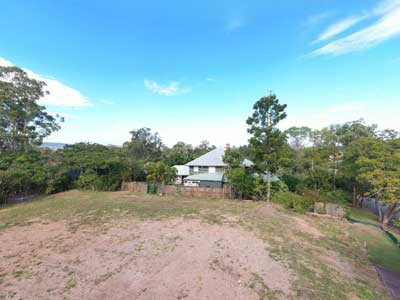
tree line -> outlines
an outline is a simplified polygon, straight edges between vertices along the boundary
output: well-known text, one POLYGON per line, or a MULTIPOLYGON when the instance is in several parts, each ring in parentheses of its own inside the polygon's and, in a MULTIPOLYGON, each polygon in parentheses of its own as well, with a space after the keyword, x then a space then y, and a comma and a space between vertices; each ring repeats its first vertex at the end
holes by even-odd
POLYGON ((379 131, 377 125, 368 125, 362 119, 342 124, 335 124, 317 131, 307 127, 292 127, 282 132, 278 126, 280 121, 286 118, 286 105, 280 104, 275 94, 270 95, 259 99, 253 106, 253 114, 247 119, 248 131, 251 135, 248 146, 230 150, 225 156, 225 161, 228 165, 227 175, 238 197, 245 198, 265 199, 267 203, 272 199, 298 211, 308 210, 316 202, 334 202, 361 208, 363 201, 374 200, 382 225, 387 226, 396 213, 400 212, 400 133, 390 129, 379 131), (240 163, 246 155, 255 162, 254 167, 246 170, 240 163), (272 173, 282 179, 276 183, 271 182, 272 173), (387 208, 384 214, 379 201, 387 208), (266 185, 262 177, 267 177, 266 185))
MULTIPOLYGON (((380 217, 385 227, 400 209, 400 134, 393 130, 379 131, 377 125, 368 125, 362 120, 329 126, 318 131, 307 127, 293 127, 283 131, 279 129, 279 123, 286 118, 286 108, 273 93, 255 102, 252 113, 246 121, 250 137, 248 145, 230 149, 225 155, 224 160, 227 164, 226 175, 236 197, 279 202, 286 207, 306 212, 316 201, 337 202, 359 208, 366 199, 382 200, 388 208, 380 217), (250 169, 242 164, 245 157, 255 163, 250 169)), ((120 147, 86 143, 77 143, 55 151, 38 147, 46 136, 60 129, 62 117, 49 115, 45 107, 38 104, 39 99, 47 93, 45 83, 29 78, 24 71, 16 67, 0 67, 0 201, 4 202, 11 197, 32 194, 53 193, 75 188, 94 190, 117 190, 123 181, 142 181, 149 180, 156 183, 170 183, 174 181, 175 171, 172 166, 186 163, 215 148, 206 141, 195 147, 180 141, 171 147, 166 147, 158 133, 146 127, 130 131, 131 138, 120 147)))

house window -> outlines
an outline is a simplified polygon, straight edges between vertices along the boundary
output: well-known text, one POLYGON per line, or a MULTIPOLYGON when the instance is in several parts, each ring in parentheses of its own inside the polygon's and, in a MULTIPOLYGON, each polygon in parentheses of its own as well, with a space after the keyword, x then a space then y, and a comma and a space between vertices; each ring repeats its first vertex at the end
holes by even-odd
POLYGON ((201 173, 208 173, 209 172, 209 168, 207 167, 202 166, 198 167, 198 172, 201 173))
POLYGON ((224 167, 217 167, 215 168, 217 173, 223 173, 224 171, 224 167))
POLYGON ((199 172, 199 168, 200 167, 196 166, 194 168, 194 173, 198 173, 199 172))
POLYGON ((209 173, 216 173, 216 167, 209 167, 209 173))

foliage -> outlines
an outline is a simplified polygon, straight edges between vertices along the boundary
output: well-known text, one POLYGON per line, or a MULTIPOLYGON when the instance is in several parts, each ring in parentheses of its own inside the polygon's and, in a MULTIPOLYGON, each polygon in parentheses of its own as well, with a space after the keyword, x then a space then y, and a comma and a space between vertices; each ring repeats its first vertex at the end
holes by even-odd
MULTIPOLYGON (((256 165, 260 172, 276 173, 282 163, 280 154, 280 150, 286 146, 286 136, 277 127, 278 123, 286 117, 285 108, 286 110, 286 104, 279 104, 279 101, 275 95, 271 94, 270 95, 259 99, 253 106, 254 113, 247 119, 248 131, 251 135, 249 142, 253 152, 256 165)), ((271 181, 269 176, 267 188, 267 202, 269 202, 270 198, 271 181)))
POLYGON ((60 128, 55 117, 46 112, 44 106, 40 106, 37 102, 39 99, 48 93, 44 91, 45 83, 34 79, 29 78, 25 71, 17 67, 6 67, 0 66, 0 153, 7 151, 17 151, 27 149, 32 145, 40 145, 44 137, 49 135, 60 128))
POLYGON ((349 193, 343 190, 338 189, 334 191, 328 191, 322 192, 322 194, 326 199, 327 202, 341 205, 348 206, 351 202, 351 198, 349 195, 349 193))
POLYGON ((314 202, 311 199, 289 192, 280 191, 273 194, 272 201, 272 202, 280 204, 285 208, 287 209, 291 209, 299 213, 304 213, 308 211, 312 210, 314 202))
POLYGON ((288 186, 287 185, 284 181, 280 180, 279 181, 273 182, 272 185, 272 192, 288 192, 289 190, 288 186))
POLYGON ((149 181, 158 184, 162 184, 160 183, 166 184, 173 183, 176 177, 176 169, 168 166, 165 163, 161 162, 155 162, 153 163, 149 163, 146 165, 147 173, 148 171, 147 180, 149 181))
POLYGON ((161 156, 164 146, 160 137, 158 133, 152 133, 150 128, 144 127, 137 130, 130 131, 131 137, 131 141, 124 143, 124 146, 127 150, 130 155, 135 158, 147 161, 153 160, 159 160, 161 156))
POLYGON ((248 173, 245 166, 238 166, 240 167, 231 168, 226 171, 226 175, 228 179, 233 192, 235 198, 242 199, 250 199, 253 193, 254 187, 254 181, 252 177, 248 173))
POLYGON ((123 156, 121 149, 95 144, 78 143, 74 145, 68 146, 62 151, 63 163, 68 166, 68 174, 72 177, 78 188, 94 190, 101 190, 105 191, 110 190, 115 190, 119 188, 123 180, 129 177, 129 169, 123 156))
POLYGON ((265 201, 266 199, 267 190, 267 186, 264 181, 263 176, 259 175, 257 175, 254 180, 254 184, 253 195, 254 199, 258 201, 265 201))
POLYGON ((297 177, 289 174, 285 174, 280 177, 280 178, 283 182, 284 181, 288 188, 290 192, 295 192, 297 191, 297 187, 301 184, 301 180, 297 177))
POLYGON ((288 137, 290 143, 293 148, 298 149, 304 148, 305 145, 308 141, 312 132, 312 129, 308 127, 291 127, 285 131, 285 133, 288 137))

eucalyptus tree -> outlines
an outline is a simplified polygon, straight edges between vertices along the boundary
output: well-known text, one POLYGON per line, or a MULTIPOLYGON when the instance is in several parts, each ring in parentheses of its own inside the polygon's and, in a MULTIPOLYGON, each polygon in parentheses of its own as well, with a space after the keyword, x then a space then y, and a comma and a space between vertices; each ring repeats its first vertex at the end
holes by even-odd
MULTIPOLYGON (((4 67, 0 66, 0 151, 5 151, 9 150, 16 151, 26 149, 33 145, 40 145, 45 137, 60 129, 57 118, 46 112, 46 108, 37 102, 48 93, 45 89, 46 83, 28 77, 27 73, 18 67, 4 67)), ((61 117, 59 121, 64 121, 61 117)))

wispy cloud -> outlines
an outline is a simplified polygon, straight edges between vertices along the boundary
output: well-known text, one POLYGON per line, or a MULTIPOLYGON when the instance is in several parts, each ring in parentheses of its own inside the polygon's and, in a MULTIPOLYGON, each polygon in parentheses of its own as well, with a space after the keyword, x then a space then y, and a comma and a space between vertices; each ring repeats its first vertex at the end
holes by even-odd
MULTIPOLYGON (((38 80, 43 81, 48 85, 44 88, 50 92, 50 94, 45 96, 39 100, 39 103, 43 105, 49 105, 63 107, 87 107, 92 105, 88 99, 84 96, 77 90, 64 84, 57 80, 46 77, 38 74, 28 69, 24 68, 23 69, 29 77, 38 80)), ((0 66, 14 66, 13 63, 1 57, 0 58, 0 66)))
POLYGON ((149 80, 145 79, 144 82, 144 86, 148 89, 154 93, 161 95, 167 96, 171 96, 175 95, 189 92, 191 90, 188 88, 184 88, 180 87, 180 83, 177 81, 170 82, 170 83, 166 85, 162 85, 154 81, 149 80))
POLYGON ((315 42, 321 42, 329 39, 347 30, 364 19, 366 17, 364 16, 352 16, 333 24, 330 26, 322 33, 320 35, 315 42))
POLYGON ((320 24, 328 19, 332 16, 332 12, 323 12, 321 13, 315 14, 310 16, 304 21, 303 25, 306 27, 312 27, 320 24))
POLYGON ((216 79, 212 77, 209 77, 205 78, 206 81, 211 82, 215 82, 216 80, 216 79))
MULTIPOLYGON (((367 18, 378 18, 375 22, 370 25, 352 33, 342 38, 337 39, 316 50, 311 53, 312 56, 325 55, 339 55, 362 50, 368 49, 396 36, 400 35, 400 0, 387 0, 382 2, 362 17, 353 17, 356 19, 346 19, 333 25, 325 31, 325 37, 326 36, 331 37, 349 28, 360 21, 367 18)), ((324 35, 323 33, 320 37, 324 35)))

